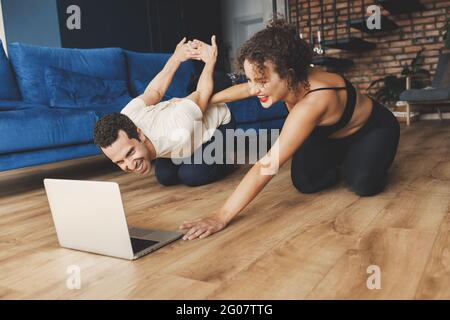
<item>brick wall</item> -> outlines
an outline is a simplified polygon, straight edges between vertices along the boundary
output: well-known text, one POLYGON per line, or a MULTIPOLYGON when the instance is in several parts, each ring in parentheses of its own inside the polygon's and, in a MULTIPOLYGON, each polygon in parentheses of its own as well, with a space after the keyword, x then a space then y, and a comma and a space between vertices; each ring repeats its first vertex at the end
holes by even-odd
MULTIPOLYGON (((352 53, 334 49, 327 49, 326 54, 334 57, 349 58, 353 60, 355 65, 341 72, 346 76, 364 93, 368 93, 367 88, 372 81, 388 75, 400 75, 403 64, 408 63, 415 57, 417 52, 423 48, 421 67, 430 71, 433 76, 437 66, 439 53, 449 51, 444 46, 440 29, 445 25, 446 17, 450 15, 450 0, 420 0, 426 7, 426 11, 391 16, 388 11, 382 10, 382 14, 387 15, 399 25, 398 29, 382 34, 371 35, 351 28, 351 36, 360 37, 366 40, 377 44, 376 48, 370 51, 362 53, 352 53)), ((292 23, 297 24, 304 37, 309 39, 309 34, 307 4, 307 0, 290 0, 290 11, 292 23), (297 4, 298 16, 295 9, 297 4)), ((325 39, 334 39, 334 12, 331 0, 324 0, 325 9, 324 20, 325 39)), ((346 23, 348 11, 347 0, 337 0, 338 20, 338 35, 345 36, 347 32, 346 23)), ((319 0, 311 0, 311 19, 314 33, 317 39, 317 31, 321 23, 319 0)), ((350 18, 362 17, 361 0, 351 1, 350 18)), ((364 1, 366 7, 375 3, 375 1, 364 1)), ((369 93, 374 93, 371 89, 369 93)))

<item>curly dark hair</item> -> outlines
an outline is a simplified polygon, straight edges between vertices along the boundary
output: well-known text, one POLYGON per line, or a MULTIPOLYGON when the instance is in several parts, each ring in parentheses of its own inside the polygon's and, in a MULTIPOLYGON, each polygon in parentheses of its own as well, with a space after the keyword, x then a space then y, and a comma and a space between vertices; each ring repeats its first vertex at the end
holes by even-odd
POLYGON ((94 130, 94 142, 97 146, 101 148, 105 148, 113 144, 117 139, 119 130, 123 130, 127 134, 128 138, 133 139, 139 140, 138 132, 137 131, 137 127, 130 118, 123 114, 115 112, 117 113, 112 113, 104 117, 97 121, 94 130))
POLYGON ((241 47, 236 61, 238 70, 242 71, 244 62, 246 60, 254 64, 261 78, 265 78, 266 68, 264 64, 267 61, 271 61, 274 65, 275 70, 282 79, 288 79, 288 86, 290 90, 295 90, 300 82, 308 91, 310 86, 307 73, 308 68, 312 62, 312 51, 307 42, 300 38, 296 28, 282 19, 277 18, 270 21, 266 28, 258 32, 247 41, 241 47))

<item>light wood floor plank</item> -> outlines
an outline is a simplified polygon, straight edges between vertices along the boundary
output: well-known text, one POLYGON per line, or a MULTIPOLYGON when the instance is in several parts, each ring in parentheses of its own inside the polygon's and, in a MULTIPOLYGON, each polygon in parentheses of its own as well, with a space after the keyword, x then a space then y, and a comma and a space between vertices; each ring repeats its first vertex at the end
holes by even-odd
POLYGON ((444 222, 442 224, 432 249, 431 254, 417 291, 416 298, 419 299, 450 299, 450 204, 447 208, 447 215, 444 222))
POLYGON ((347 251, 330 271, 310 293, 307 298, 312 299, 413 299, 419 282, 435 238, 435 234, 428 232, 391 228, 384 229, 373 229, 364 235, 356 244, 354 248, 347 251), (367 282, 372 273, 368 273, 369 266, 377 266, 381 272, 381 289, 369 289, 367 282))

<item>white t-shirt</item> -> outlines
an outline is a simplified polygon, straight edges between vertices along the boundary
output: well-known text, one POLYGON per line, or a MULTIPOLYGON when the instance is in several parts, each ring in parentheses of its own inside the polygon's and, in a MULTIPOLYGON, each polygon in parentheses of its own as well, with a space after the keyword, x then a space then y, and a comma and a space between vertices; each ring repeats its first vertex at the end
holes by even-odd
POLYGON ((220 125, 229 123, 231 120, 231 113, 225 103, 210 105, 204 116, 198 105, 191 100, 186 98, 182 99, 175 99, 161 102, 153 106, 147 106, 145 102, 140 98, 134 98, 122 109, 121 113, 129 117, 143 132, 150 140, 154 146, 157 158, 182 158, 191 156, 196 149, 209 140, 220 125))

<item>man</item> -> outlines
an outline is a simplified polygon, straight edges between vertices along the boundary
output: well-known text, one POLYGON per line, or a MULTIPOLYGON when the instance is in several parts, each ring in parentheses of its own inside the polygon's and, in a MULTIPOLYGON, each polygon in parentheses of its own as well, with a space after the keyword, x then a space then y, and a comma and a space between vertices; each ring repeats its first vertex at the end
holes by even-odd
POLYGON ((204 148, 214 140, 213 133, 218 130, 225 136, 225 129, 234 129, 234 122, 228 107, 223 103, 210 105, 213 88, 213 72, 217 57, 217 45, 213 35, 210 46, 200 41, 186 42, 185 38, 178 44, 173 54, 159 74, 151 81, 143 94, 134 99, 119 113, 113 113, 99 120, 95 126, 94 135, 94 143, 101 148, 103 153, 124 171, 142 174, 147 174, 151 169, 153 160, 155 160, 155 174, 159 183, 166 186, 182 183, 189 186, 198 186, 213 182, 225 176, 235 167, 231 164, 226 164, 225 153, 225 147, 223 160, 209 164, 201 157, 194 157, 197 153, 201 153, 204 148), (190 59, 202 60, 205 64, 195 91, 183 99, 176 99, 160 102, 168 88, 177 69, 181 63, 190 59), (180 158, 182 161, 172 161, 173 158, 180 158), (184 136, 178 133, 188 133, 184 136))

